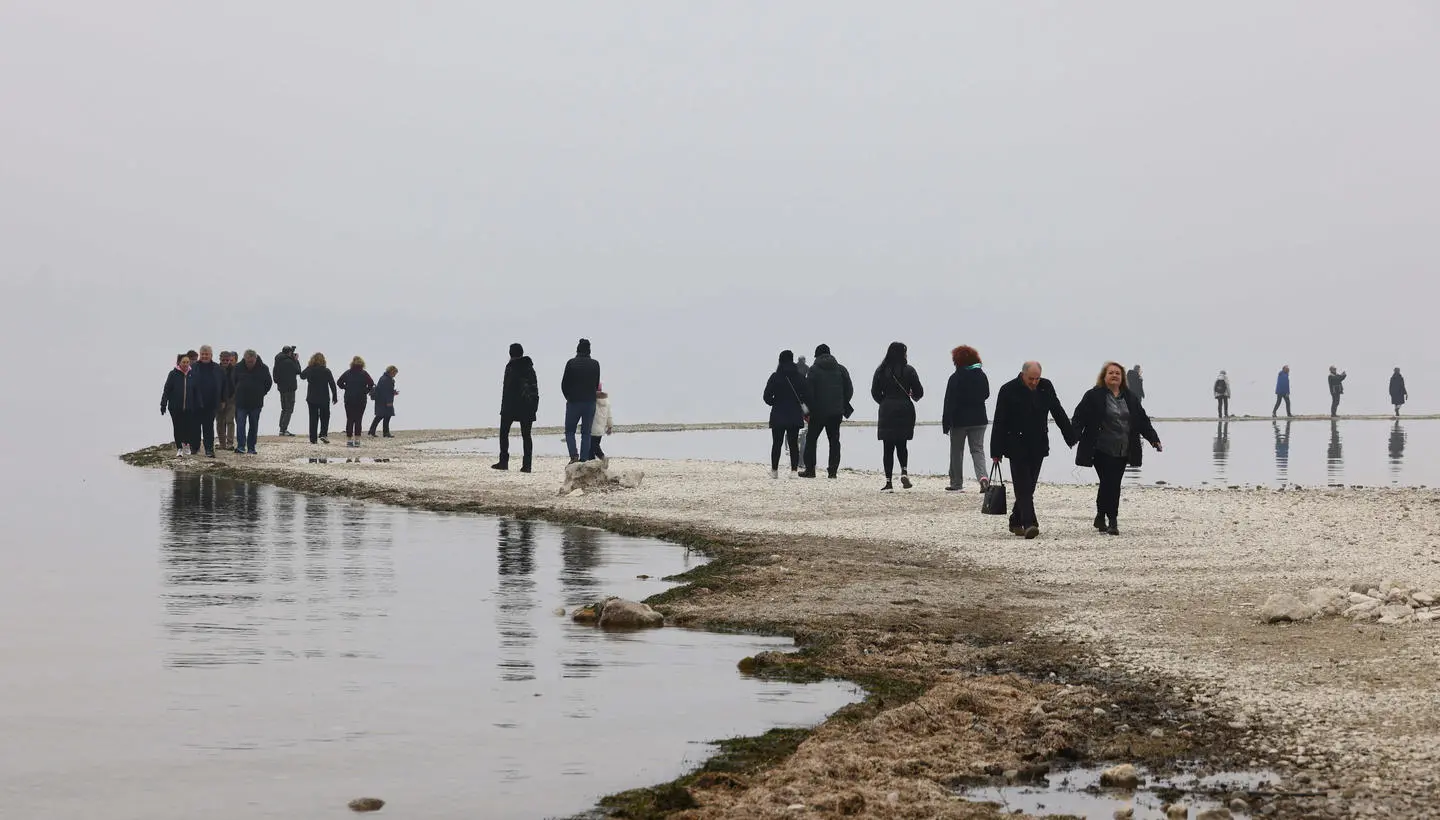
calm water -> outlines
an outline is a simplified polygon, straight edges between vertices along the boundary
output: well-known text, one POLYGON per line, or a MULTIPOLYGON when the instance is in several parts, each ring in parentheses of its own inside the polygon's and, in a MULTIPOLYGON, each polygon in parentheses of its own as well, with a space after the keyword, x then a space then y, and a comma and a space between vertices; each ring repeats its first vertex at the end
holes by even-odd
POLYGON ((51 507, 31 510, 6 556, 12 580, 0 604, 7 628, 0 638, 0 728, 6 739, 0 758, 3 816, 47 818, 282 818, 340 815, 349 799, 370 794, 390 801, 383 816, 403 818, 541 817, 585 810, 602 794, 671 778, 708 754, 703 740, 816 722, 856 695, 848 685, 779 685, 741 677, 734 666, 741 657, 790 642, 666 628, 638 633, 604 633, 553 614, 610 593, 641 599, 667 586, 636 575, 664 576, 696 564, 680 547, 596 530, 466 516, 446 516, 313 496, 253 484, 120 467, 55 478, 51 507), (24 530, 49 517, 44 539, 24 530), (88 502, 67 508, 65 496, 88 502))
MULTIPOLYGON (((1145 466, 1130 472, 1129 481, 1145 483, 1164 482, 1179 486, 1296 484, 1314 486, 1339 483, 1372 486, 1440 486, 1440 420, 1388 421, 1368 420, 1275 422, 1264 420, 1222 423, 1180 422, 1157 425, 1166 450, 1157 454, 1146 445, 1145 466)), ((621 434, 605 438, 605 453, 613 458, 683 458, 730 461, 749 461, 768 466, 770 439, 768 430, 722 430, 685 432, 621 434)), ((919 427, 910 447, 910 472, 936 475, 948 472, 949 443, 937 427, 919 427)), ((870 470, 880 469, 880 447, 873 427, 842 428, 843 467, 870 470)), ((1093 483, 1094 471, 1075 467, 1071 453, 1052 429, 1052 456, 1046 464, 1042 478, 1052 482, 1093 483)), ((488 453, 497 451, 493 438, 428 445, 436 449, 488 453)), ((560 456, 566 453, 562 442, 552 436, 536 439, 537 453, 560 456)), ((819 461, 823 468, 827 444, 820 442, 819 461)), ((782 467, 788 466, 787 456, 782 455, 782 467)))

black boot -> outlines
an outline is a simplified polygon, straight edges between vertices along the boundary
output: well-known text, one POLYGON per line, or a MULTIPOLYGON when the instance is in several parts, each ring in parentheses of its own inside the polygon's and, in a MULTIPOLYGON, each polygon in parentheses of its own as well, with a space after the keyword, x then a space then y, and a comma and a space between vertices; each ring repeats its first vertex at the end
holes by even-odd
POLYGON ((1106 528, 1106 516, 1102 513, 1097 513, 1093 523, 1095 529, 1099 531, 1104 531, 1106 528))
POLYGON ((882 492, 889 491, 893 491, 893 484, 888 478, 886 483, 881 489, 882 492))
POLYGON ((1117 515, 1112 514, 1108 516, 1108 527, 1105 532, 1112 536, 1118 536, 1119 534, 1117 519, 1117 515))
POLYGON ((508 456, 502 456, 497 463, 491 465, 491 469, 503 471, 508 470, 508 456))
POLYGON ((906 473, 902 472, 901 479, 901 484, 904 489, 910 489, 914 486, 906 473))
POLYGON ((519 472, 526 473, 532 473, 532 457, 527 456, 522 459, 522 466, 519 472))

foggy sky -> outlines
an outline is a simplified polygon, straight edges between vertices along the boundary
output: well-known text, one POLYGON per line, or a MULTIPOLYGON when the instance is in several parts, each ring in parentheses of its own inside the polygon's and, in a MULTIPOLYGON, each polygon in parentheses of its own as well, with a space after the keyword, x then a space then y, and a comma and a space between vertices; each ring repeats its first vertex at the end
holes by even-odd
MULTIPOLYGON (((121 446, 169 438, 155 407, 174 352, 201 344, 258 349, 267 362, 283 344, 401 368, 397 423, 404 427, 494 424, 507 344, 523 341, 540 367, 543 423, 560 421, 559 372, 579 336, 592 338, 620 422, 763 419, 760 391, 780 349, 830 344, 864 389, 889 340, 905 341, 932 396, 920 403, 921 418, 937 418, 952 345, 977 345, 996 384, 1036 357, 1072 405, 1106 358, 1145 365, 1152 413, 1207 413, 1216 370, 1230 371, 1236 413, 1268 413, 1276 369, 1291 364, 1298 412, 1325 411, 1325 366, 1350 370, 1346 410, 1384 410, 1390 368, 1406 368, 1415 410, 1439 411, 1440 356, 1432 343, 1440 186, 1439 11, 1424 2, 768 3, 156 2, 68 3, 12 0, 0 5, 0 338, 21 356, 28 407, 54 401, 55 361, 82 362, 121 446)), ((272 433, 278 400, 262 424, 272 433)))

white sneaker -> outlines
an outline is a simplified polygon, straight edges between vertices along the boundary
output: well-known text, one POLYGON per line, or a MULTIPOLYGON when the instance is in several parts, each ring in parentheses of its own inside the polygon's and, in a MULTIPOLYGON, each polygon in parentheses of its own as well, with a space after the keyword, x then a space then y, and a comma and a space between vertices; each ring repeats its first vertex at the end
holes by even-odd
POLYGON ((178 448, 175 456, 177 458, 182 458, 185 454, 183 449, 178 448))
POLYGON ((186 444, 183 447, 183 455, 188 456, 192 455, 191 446, 192 445, 186 444))
POLYGON ((779 478, 779 474, 778 470, 772 470, 771 473, 772 479, 777 479, 779 478))

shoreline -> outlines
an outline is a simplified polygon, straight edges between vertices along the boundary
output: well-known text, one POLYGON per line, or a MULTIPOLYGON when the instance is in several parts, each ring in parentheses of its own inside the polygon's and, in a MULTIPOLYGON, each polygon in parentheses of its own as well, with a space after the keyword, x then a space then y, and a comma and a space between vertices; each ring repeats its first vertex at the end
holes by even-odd
MULTIPOLYGON (((1284 626, 1260 625, 1254 613, 1266 596, 1359 578, 1440 584, 1440 556, 1429 538, 1440 530, 1440 498, 1430 491, 1126 489, 1119 540, 1087 531, 1093 488, 1044 484, 1037 499, 1045 532, 1036 542, 1011 538, 996 521, 979 515, 977 493, 948 494, 927 478, 909 493, 877 494, 871 473, 843 473, 837 481, 774 481, 750 464, 616 459, 616 467, 639 467, 647 473, 641 488, 556 498, 564 459, 537 459, 534 475, 491 471, 485 454, 428 453, 406 445, 495 436, 495 429, 400 432, 395 439, 367 439, 359 452, 337 445, 313 448, 303 439, 265 438, 260 456, 175 459, 167 444, 121 456, 132 465, 208 472, 295 489, 433 510, 533 518, 661 538, 701 549, 715 559, 652 601, 674 624, 790 635, 800 651, 756 659, 761 675, 842 677, 864 685, 870 697, 806 733, 723 746, 711 763, 665 787, 637 790, 605 801, 638 817, 661 816, 695 802, 676 817, 784 817, 793 803, 893 816, 983 817, 989 809, 953 798, 952 783, 1033 766, 1129 762, 1162 768, 1192 758, 1211 768, 1269 768, 1280 772, 1287 796, 1261 798, 1274 816, 1347 817, 1368 809, 1393 817, 1424 816, 1437 784, 1427 750, 1440 744, 1440 686, 1433 628, 1359 625, 1340 619, 1284 626), (389 464, 294 463, 317 452, 334 458, 391 456, 389 464)), ((717 425, 629 425, 624 432, 749 428, 717 425)))

